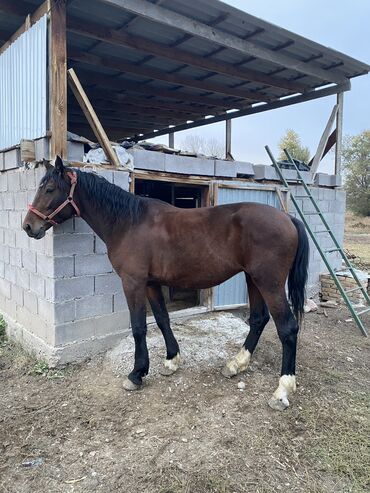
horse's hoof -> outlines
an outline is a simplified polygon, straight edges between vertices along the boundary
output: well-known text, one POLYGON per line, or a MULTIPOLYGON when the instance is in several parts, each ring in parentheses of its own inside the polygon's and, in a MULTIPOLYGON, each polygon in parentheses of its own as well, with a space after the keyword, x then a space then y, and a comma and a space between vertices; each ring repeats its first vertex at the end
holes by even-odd
POLYGON ((287 408, 289 407, 289 402, 287 398, 277 398, 273 396, 268 402, 268 405, 273 409, 279 411, 283 411, 287 408))
POLYGON ((222 375, 227 378, 231 378, 237 375, 238 372, 234 369, 236 368, 230 368, 227 364, 222 368, 221 373, 222 375))
POLYGON ((177 354, 174 358, 170 359, 166 359, 164 362, 164 366, 160 368, 159 373, 164 376, 169 376, 176 372, 178 369, 181 362, 180 354, 177 354))
POLYGON ((134 383, 126 377, 123 382, 123 388, 128 391, 134 391, 138 390, 142 388, 142 385, 139 385, 134 383))

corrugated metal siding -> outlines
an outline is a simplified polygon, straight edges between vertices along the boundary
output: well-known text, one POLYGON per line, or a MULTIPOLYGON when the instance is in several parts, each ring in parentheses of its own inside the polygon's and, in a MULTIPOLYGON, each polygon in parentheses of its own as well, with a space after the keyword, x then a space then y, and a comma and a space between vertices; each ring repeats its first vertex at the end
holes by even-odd
POLYGON ((4 149, 18 144, 22 138, 33 139, 46 135, 47 127, 47 15, 45 15, 28 30, 19 37, 0 57, 0 149, 4 149))
MULTIPOLYGON (((255 202, 269 205, 281 209, 279 199, 274 191, 259 189, 247 189, 243 188, 237 189, 225 188, 219 187, 218 192, 218 205, 242 202, 255 202)), ((240 273, 215 288, 214 293, 214 306, 217 307, 244 304, 247 300, 247 294, 245 277, 244 273, 240 273)))

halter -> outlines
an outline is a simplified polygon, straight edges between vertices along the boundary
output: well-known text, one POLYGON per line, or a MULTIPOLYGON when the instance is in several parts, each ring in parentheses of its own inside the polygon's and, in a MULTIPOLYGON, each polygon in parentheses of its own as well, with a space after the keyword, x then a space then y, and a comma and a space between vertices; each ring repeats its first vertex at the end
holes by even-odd
POLYGON ((74 191, 77 183, 77 174, 74 170, 73 172, 66 172, 71 181, 71 186, 69 194, 66 200, 56 209, 52 213, 47 216, 39 211, 31 204, 28 205, 28 209, 35 214, 44 220, 50 222, 53 226, 59 224, 52 219, 63 209, 69 204, 75 209, 76 216, 80 216, 80 211, 73 198, 74 191))

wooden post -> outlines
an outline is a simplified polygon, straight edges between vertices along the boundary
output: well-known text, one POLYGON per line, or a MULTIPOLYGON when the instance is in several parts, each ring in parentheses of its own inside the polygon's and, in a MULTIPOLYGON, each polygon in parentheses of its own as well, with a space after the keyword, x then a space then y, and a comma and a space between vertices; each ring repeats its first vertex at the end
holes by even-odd
POLYGON ((225 155, 226 159, 230 159, 232 157, 231 150, 231 140, 232 132, 231 134, 232 127, 232 123, 231 119, 225 121, 226 125, 226 129, 225 148, 225 155))
POLYGON ((343 111, 344 93, 342 92, 337 94, 337 100, 338 110, 336 118, 336 137, 335 160, 335 174, 340 176, 341 172, 341 163, 342 143, 343 121, 343 111))
POLYGON ((174 148, 174 133, 169 133, 168 136, 169 140, 169 144, 168 144, 170 148, 174 148))
POLYGON ((108 137, 97 116, 83 88, 80 83, 74 69, 68 69, 68 78, 69 84, 81 108, 104 152, 110 162, 113 166, 120 167, 120 163, 118 157, 111 144, 108 137))
POLYGON ((319 142, 318 147, 313 160, 310 170, 311 174, 315 175, 317 171, 328 141, 330 134, 331 129, 338 112, 338 105, 336 104, 333 108, 326 126, 322 135, 319 142))
POLYGON ((54 158, 58 155, 62 158, 67 158, 67 89, 66 34, 66 0, 50 0, 50 70, 49 75, 50 85, 49 89, 50 119, 51 140, 50 145, 50 157, 54 158))

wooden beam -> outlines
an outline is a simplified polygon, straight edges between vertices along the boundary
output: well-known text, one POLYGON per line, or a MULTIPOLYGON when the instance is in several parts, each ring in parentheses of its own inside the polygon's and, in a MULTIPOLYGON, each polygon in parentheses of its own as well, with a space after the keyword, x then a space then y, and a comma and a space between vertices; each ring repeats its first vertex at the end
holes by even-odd
POLYGON ((227 159, 231 159, 232 157, 231 149, 232 129, 232 121, 230 120, 226 120, 225 124, 226 126, 225 131, 226 129, 225 138, 225 158, 227 159))
POLYGON ((120 164, 118 157, 110 143, 110 142, 100 122, 75 73, 73 69, 68 69, 68 82, 88 121, 95 135, 106 155, 111 164, 119 168, 120 164))
POLYGON ((50 43, 49 102, 50 126, 51 135, 50 148, 51 158, 55 158, 58 154, 61 158, 67 158, 67 101, 66 50, 66 0, 50 0, 50 22, 49 37, 50 43))
POLYGON ((75 49, 68 50, 68 58, 75 61, 96 66, 102 66, 128 73, 139 75, 153 79, 163 81, 177 85, 185 86, 209 92, 213 92, 225 95, 253 101, 264 102, 268 101, 269 97, 256 91, 249 91, 222 85, 202 80, 194 79, 177 74, 173 74, 145 66, 128 63, 123 60, 113 57, 105 58, 75 49))
POLYGON ((172 132, 168 134, 168 143, 169 147, 173 149, 174 147, 174 133, 172 132))
MULTIPOLYGON (((49 0, 47 0, 39 6, 35 11, 34 6, 30 5, 31 9, 26 15, 24 23, 14 32, 0 48, 0 54, 4 52, 17 38, 25 32, 32 26, 44 15, 50 10, 50 4, 49 0)), ((0 12, 1 10, 1 0, 0 1, 0 12)))
POLYGON ((335 160, 335 174, 340 176, 341 172, 341 158, 342 150, 343 128, 343 112, 344 94, 340 92, 337 96, 337 100, 338 110, 336 120, 336 137, 335 160))
POLYGON ((155 88, 144 84, 130 82, 120 78, 115 77, 111 77, 90 71, 78 69, 79 73, 83 74, 86 84, 97 84, 120 91, 125 89, 137 93, 141 93, 152 96, 156 96, 190 102, 194 102, 205 105, 209 107, 215 107, 219 109, 242 108, 246 108, 246 103, 232 102, 228 103, 221 99, 212 98, 208 96, 195 95, 175 90, 167 90, 155 88))
POLYGON ((301 92, 308 90, 308 86, 298 82, 286 80, 264 74, 263 73, 241 67, 237 67, 232 64, 223 62, 207 57, 196 55, 172 46, 168 46, 124 31, 111 29, 95 23, 83 21, 74 17, 68 17, 67 24, 67 29, 72 32, 92 39, 96 39, 117 46, 130 47, 140 51, 188 65, 234 77, 250 82, 258 82, 269 86, 286 89, 290 91, 301 92))
MULTIPOLYGON (((336 129, 334 129, 330 135, 329 137, 326 145, 321 159, 323 159, 326 155, 329 152, 336 142, 336 129)), ((308 166, 310 166, 311 168, 313 161, 314 157, 313 156, 308 164, 308 166)))
POLYGON ((315 175, 317 171, 324 152, 325 148, 327 144, 332 127, 337 114, 338 108, 337 103, 333 108, 325 128, 320 140, 310 169, 310 174, 315 175))
MULTIPOLYGON (((203 119, 187 124, 178 125, 170 129, 170 131, 175 132, 186 130, 211 124, 252 114, 255 114, 270 110, 288 106, 335 94, 339 92, 344 92, 350 90, 351 85, 349 80, 342 84, 324 88, 301 95, 283 99, 266 104, 254 106, 240 111, 224 113, 214 117, 203 119)), ((169 129, 166 130, 161 130, 156 133, 151 133, 145 134, 137 140, 148 139, 158 136, 169 134, 169 129)))
POLYGON ((130 12, 148 19, 173 28, 173 26, 193 36, 207 40, 237 51, 250 56, 261 59, 286 68, 330 82, 341 83, 345 81, 345 77, 341 74, 335 71, 326 71, 313 63, 306 63, 284 54, 263 47, 258 45, 252 41, 243 39, 180 14, 160 6, 151 3, 146 0, 104 0, 106 4, 119 7, 130 12))
MULTIPOLYGON (((138 115, 118 114, 116 113, 112 114, 108 112, 99 112, 99 119, 103 126, 116 125, 123 125, 137 127, 139 131, 140 129, 148 125, 155 128, 162 126, 167 127, 171 122, 167 119, 158 119, 142 118, 138 115)), ((79 112, 74 109, 69 110, 69 121, 85 121, 85 115, 79 112)), ((176 119, 177 123, 182 123, 187 120, 176 119)))

